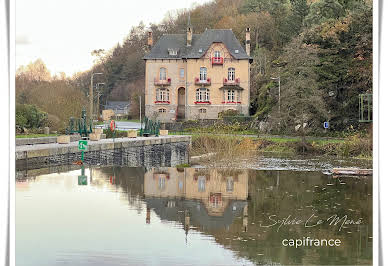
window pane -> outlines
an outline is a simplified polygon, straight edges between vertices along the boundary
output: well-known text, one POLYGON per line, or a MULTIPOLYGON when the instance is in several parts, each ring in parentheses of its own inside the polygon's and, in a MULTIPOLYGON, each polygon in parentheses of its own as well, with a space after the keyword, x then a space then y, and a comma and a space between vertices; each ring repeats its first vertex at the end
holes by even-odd
POLYGON ((166 69, 164 68, 160 68, 160 80, 166 80, 166 69))
POLYGON ((182 67, 180 70, 180 78, 184 78, 184 70, 182 67))
POLYGON ((203 81, 207 79, 207 69, 205 67, 201 67, 200 70, 200 80, 203 81))
POLYGON ((235 78, 235 69, 233 68, 229 68, 228 71, 228 80, 233 81, 235 78))

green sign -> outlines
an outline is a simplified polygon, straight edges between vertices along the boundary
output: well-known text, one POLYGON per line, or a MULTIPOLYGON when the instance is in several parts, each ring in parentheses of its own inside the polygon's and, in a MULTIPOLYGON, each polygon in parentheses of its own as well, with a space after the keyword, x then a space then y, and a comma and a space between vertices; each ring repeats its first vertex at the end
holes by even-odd
POLYGON ((78 176, 78 185, 85 185, 89 184, 87 182, 87 176, 85 175, 82 175, 78 176))
POLYGON ((78 149, 82 151, 85 151, 87 147, 88 143, 87 144, 87 140, 79 140, 78 145, 78 149))

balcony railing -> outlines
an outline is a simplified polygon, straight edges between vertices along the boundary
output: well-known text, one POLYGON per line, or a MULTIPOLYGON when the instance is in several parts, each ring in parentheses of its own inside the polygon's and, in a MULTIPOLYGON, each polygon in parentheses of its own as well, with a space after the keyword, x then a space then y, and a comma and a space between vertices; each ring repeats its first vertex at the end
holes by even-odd
POLYGON ((223 57, 212 57, 212 64, 215 65, 223 65, 223 57))
POLYGON ((153 103, 158 104, 170 104, 170 101, 167 101, 157 100, 153 103))
POLYGON ((167 78, 166 80, 162 80, 155 78, 154 81, 154 85, 157 86, 170 86, 171 84, 171 78, 167 78))
POLYGON ((200 80, 197 76, 195 79, 195 85, 199 85, 204 86, 211 85, 211 78, 207 78, 206 80, 200 80))
POLYGON ((226 78, 224 78, 223 85, 225 86, 229 86, 227 85, 232 86, 239 85, 240 83, 240 78, 236 78, 235 80, 229 80, 226 78))

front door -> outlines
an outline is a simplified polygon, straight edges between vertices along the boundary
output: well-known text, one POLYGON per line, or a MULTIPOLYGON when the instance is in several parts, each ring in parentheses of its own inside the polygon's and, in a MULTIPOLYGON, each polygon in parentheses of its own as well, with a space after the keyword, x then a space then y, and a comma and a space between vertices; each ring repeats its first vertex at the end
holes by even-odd
POLYGON ((185 88, 182 87, 178 89, 178 106, 177 115, 177 119, 184 119, 185 117, 185 88))

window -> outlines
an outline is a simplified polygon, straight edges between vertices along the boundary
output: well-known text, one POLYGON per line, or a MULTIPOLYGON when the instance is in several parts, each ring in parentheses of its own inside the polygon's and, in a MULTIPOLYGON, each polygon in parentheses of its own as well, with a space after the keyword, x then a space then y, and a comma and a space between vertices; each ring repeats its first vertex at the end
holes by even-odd
POLYGON ((180 78, 183 79, 184 79, 185 73, 184 68, 181 68, 180 71, 180 78))
POLYGON ((158 186, 159 190, 164 190, 165 186, 165 179, 163 177, 159 177, 159 179, 158 186))
POLYGON ((200 81, 206 81, 207 79, 207 68, 205 67, 201 67, 200 70, 200 81))
POLYGON ((200 108, 202 109, 199 109, 199 113, 202 114, 204 114, 208 111, 204 108, 200 108))
POLYGON ((160 68, 160 80, 166 80, 167 78, 166 72, 166 68, 160 68))
POLYGON ((214 54, 215 59, 216 58, 220 58, 221 56, 220 51, 215 51, 214 54))
POLYGON ((235 69, 233 68, 228 68, 228 80, 230 81, 234 81, 235 79, 235 69))
POLYGON ((222 206, 222 198, 220 193, 211 193, 209 198, 210 204, 211 207, 213 208, 217 208, 221 206, 222 206))
POLYGON ((204 176, 199 176, 198 179, 198 192, 203 192, 205 191, 205 187, 206 179, 204 176))
POLYGON ((209 102, 209 90, 205 88, 199 88, 198 90, 197 88, 196 95, 196 101, 199 102, 209 102))
POLYGON ((157 110, 159 111, 158 112, 162 114, 166 113, 166 109, 165 108, 161 108, 157 110))
POLYGON ((234 188, 234 182, 233 177, 229 177, 227 178, 226 191, 229 192, 233 192, 234 188))
POLYGON ((168 49, 169 56, 170 55, 177 55, 178 53, 178 49, 170 49, 172 48, 168 49))
POLYGON ((167 89, 157 89, 156 97, 156 101, 163 102, 168 102, 169 100, 169 90, 167 89))
POLYGON ((228 90, 227 95, 227 101, 230 102, 235 102, 235 91, 233 90, 228 90))

